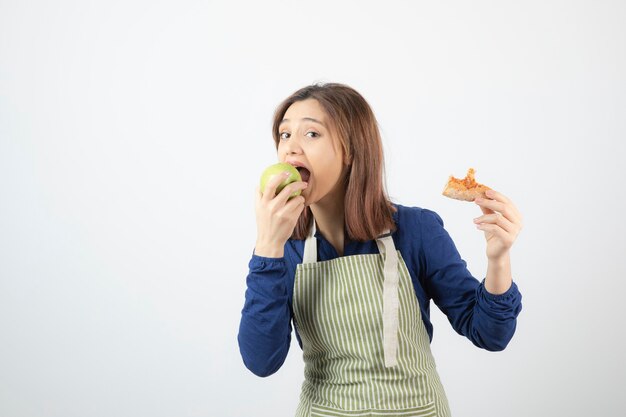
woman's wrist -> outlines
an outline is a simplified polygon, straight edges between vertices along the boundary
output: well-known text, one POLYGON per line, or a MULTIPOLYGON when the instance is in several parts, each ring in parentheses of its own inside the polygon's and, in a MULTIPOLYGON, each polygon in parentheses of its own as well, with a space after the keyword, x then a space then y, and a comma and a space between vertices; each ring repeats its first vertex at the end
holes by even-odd
POLYGON ((279 245, 273 244, 269 244, 257 242, 255 246, 254 253, 255 255, 270 258, 282 258, 284 255, 284 247, 279 245))
POLYGON ((510 255, 509 251, 507 251, 503 253, 503 254, 496 257, 488 258, 488 261, 489 265, 493 265, 495 267, 501 268, 505 267, 510 264, 510 255))

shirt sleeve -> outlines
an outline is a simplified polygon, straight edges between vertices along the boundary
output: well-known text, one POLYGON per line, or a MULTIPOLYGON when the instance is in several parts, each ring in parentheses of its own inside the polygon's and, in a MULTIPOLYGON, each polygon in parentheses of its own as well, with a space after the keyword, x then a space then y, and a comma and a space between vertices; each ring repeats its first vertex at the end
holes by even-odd
POLYGON ((443 221, 439 215, 432 211, 424 209, 420 221, 422 240, 420 259, 425 276, 426 289, 435 303, 447 317, 456 332, 467 337, 475 346, 491 351, 502 351, 510 341, 515 331, 517 317, 521 310, 521 295, 515 281, 505 293, 497 295, 489 293, 484 286, 484 280, 480 282, 470 274, 466 266, 466 262, 462 260, 451 238, 443 226, 443 221))
POLYGON ((291 315, 288 303, 287 280, 287 270, 284 258, 270 258, 253 255, 249 263, 249 273, 247 277, 247 288, 245 294, 245 301, 241 317, 238 336, 239 349, 245 366, 256 375, 266 377, 276 372, 283 365, 289 349, 291 338, 291 315))

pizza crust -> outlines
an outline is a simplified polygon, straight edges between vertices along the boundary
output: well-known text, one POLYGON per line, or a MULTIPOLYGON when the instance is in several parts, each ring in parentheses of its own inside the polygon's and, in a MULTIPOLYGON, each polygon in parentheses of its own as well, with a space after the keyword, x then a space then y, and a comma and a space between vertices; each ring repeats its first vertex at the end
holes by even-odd
POLYGON ((475 172, 473 168, 469 168, 466 177, 462 179, 458 179, 452 176, 451 175, 442 193, 445 196, 454 199, 466 201, 474 201, 477 197, 487 198, 484 191, 491 189, 490 187, 477 183, 474 176, 475 172))

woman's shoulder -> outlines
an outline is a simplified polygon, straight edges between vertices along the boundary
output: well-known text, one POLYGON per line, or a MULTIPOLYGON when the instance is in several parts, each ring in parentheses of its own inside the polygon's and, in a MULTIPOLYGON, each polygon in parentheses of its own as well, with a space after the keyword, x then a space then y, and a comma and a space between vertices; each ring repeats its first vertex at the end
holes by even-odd
POLYGON ((392 205, 397 209, 393 216, 399 230, 410 228, 408 229, 423 228, 428 228, 440 226, 443 226, 443 221, 440 215, 433 210, 417 206, 407 206, 395 203, 392 205))
POLYGON ((407 206, 394 204, 398 210, 395 213, 397 229, 394 233, 394 240, 397 244, 398 249, 410 259, 417 259, 413 257, 433 247, 433 240, 448 236, 447 232, 444 228, 444 224, 440 215, 433 210, 421 207, 413 206, 407 206))

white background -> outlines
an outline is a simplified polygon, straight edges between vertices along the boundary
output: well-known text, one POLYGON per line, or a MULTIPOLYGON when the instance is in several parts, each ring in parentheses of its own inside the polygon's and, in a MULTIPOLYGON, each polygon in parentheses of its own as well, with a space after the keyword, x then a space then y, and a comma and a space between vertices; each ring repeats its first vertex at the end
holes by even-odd
POLYGON ((439 195, 449 175, 463 176, 471 165, 478 179, 512 198, 524 216, 525 226, 512 251, 513 273, 524 297, 515 337, 503 353, 481 351, 455 332, 433 304, 434 353, 454 416, 621 416, 626 414, 624 316, 626 236, 623 162, 626 156, 626 4, 622 1, 175 1, 171 0, 35 1, 0 0, 0 415, 8 417, 160 416, 293 416, 302 382, 302 353, 294 341, 285 365, 268 379, 254 376, 242 364, 236 340, 250 256, 256 239, 253 194, 261 170, 276 160, 270 129, 273 109, 294 90, 317 81, 345 82, 364 95, 378 116, 385 145, 388 189, 393 201, 438 211, 472 273, 480 279, 486 271, 484 237, 471 222, 481 211, 473 205, 447 199, 439 195))

